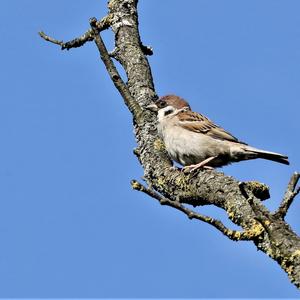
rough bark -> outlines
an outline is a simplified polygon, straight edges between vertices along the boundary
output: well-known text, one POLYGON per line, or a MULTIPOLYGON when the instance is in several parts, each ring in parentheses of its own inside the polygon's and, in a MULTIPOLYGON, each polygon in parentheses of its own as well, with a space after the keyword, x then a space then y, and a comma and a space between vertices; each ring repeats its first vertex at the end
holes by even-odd
POLYGON ((292 282, 300 289, 300 239, 286 222, 284 218, 291 203, 300 190, 296 186, 300 176, 296 172, 292 177, 281 205, 275 213, 270 212, 261 202, 269 196, 268 188, 263 184, 256 182, 239 182, 233 178, 213 170, 200 171, 196 173, 188 174, 169 167, 173 165, 164 149, 164 145, 157 135, 156 124, 156 115, 145 108, 157 98, 155 91, 150 67, 146 55, 152 53, 151 48, 144 46, 141 41, 138 28, 137 0, 110 0, 108 4, 109 14, 98 22, 95 18, 90 20, 91 29, 78 38, 66 43, 51 38, 40 32, 41 37, 66 49, 82 46, 86 41, 95 41, 103 61, 116 87, 120 92, 133 117, 137 147, 134 152, 137 156, 144 170, 144 177, 148 185, 148 189, 136 181, 132 181, 132 187, 137 190, 143 191, 164 205, 168 205, 183 212, 190 218, 194 218, 211 224, 232 240, 250 240, 262 251, 276 261, 288 275, 292 282), (227 228, 219 221, 196 213, 184 206, 184 204, 201 205, 214 205, 225 210, 232 221, 243 228, 242 232, 234 231, 227 228), (108 53, 99 33, 110 26, 115 34, 115 48, 112 53, 108 53), (112 57, 120 62, 126 72, 128 81, 125 85, 114 66, 112 57))

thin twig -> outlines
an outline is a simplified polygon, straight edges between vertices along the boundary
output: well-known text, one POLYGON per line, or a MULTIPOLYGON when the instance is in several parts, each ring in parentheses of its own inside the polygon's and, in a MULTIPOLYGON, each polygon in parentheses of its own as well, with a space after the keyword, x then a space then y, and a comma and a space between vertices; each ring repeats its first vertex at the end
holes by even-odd
POLYGON ((64 42, 62 40, 60 41, 53 38, 47 35, 42 31, 39 32, 40 37, 44 39, 44 40, 58 45, 63 46, 64 42))
POLYGON ((177 201, 172 201, 168 199, 163 197, 157 193, 153 190, 146 187, 137 181, 132 179, 131 184, 133 189, 140 191, 159 201, 161 205, 164 205, 172 207, 182 212, 190 219, 196 219, 212 225, 226 236, 232 240, 238 241, 239 240, 252 240, 256 237, 262 233, 261 228, 254 227, 246 231, 242 232, 229 229, 219 220, 215 219, 214 218, 197 213, 189 209, 177 201))
MULTIPOLYGON (((85 33, 78 37, 67 42, 60 41, 53 38, 45 34, 43 31, 39 32, 39 35, 46 41, 53 43, 57 45, 60 45, 62 50, 66 49, 67 50, 74 48, 80 47, 86 43, 86 42, 93 41, 94 37, 93 35, 94 31, 93 29, 88 29, 85 33)), ((102 31, 109 28, 113 15, 111 13, 103 18, 99 21, 98 21, 94 24, 95 28, 97 28, 98 32, 102 31)))
POLYGON ((275 213, 274 212, 274 216, 279 218, 284 219, 287 213, 289 208, 293 201, 300 191, 300 185, 297 189, 296 187, 300 177, 300 173, 295 172, 292 176, 290 180, 283 198, 281 203, 279 207, 275 213))
POLYGON ((140 106, 136 100, 132 97, 129 90, 127 86, 122 79, 115 66, 100 35, 100 33, 97 27, 97 22, 96 18, 90 19, 90 24, 92 28, 95 42, 100 53, 101 58, 106 67, 107 70, 115 86, 120 93, 129 109, 132 113, 136 120, 140 119, 139 117, 143 112, 140 106))

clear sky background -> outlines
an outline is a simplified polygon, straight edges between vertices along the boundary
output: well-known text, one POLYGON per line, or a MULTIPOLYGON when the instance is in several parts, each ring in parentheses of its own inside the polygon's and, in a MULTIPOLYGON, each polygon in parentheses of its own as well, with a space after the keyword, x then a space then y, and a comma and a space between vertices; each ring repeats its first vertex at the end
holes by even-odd
MULTIPOLYGON (((161 207, 155 200, 132 190, 129 183, 131 179, 140 179, 144 172, 132 152, 135 145, 130 116, 107 74, 94 44, 90 43, 81 48, 63 52, 56 46, 42 41, 36 32, 42 30, 58 39, 68 40, 84 32, 89 27, 88 19, 93 16, 100 18, 106 14, 106 1, 94 0, 55 0, 33 1, 2 0, 0 4, 1 63, 0 118, 0 297, 96 298, 111 297, 299 297, 299 293, 278 265, 249 242, 232 242, 208 225, 189 220, 182 214, 167 207, 161 207)), ((300 0, 140 0, 139 11, 141 36, 144 44, 154 47, 154 56, 149 58, 158 95, 175 93, 189 100, 193 109, 203 113, 242 140, 254 146, 287 154, 290 158, 291 166, 260 160, 245 162, 226 167, 222 171, 241 180, 258 180, 270 185, 272 198, 264 203, 271 209, 277 208, 291 174, 300 168, 299 117, 300 79, 300 0)), ((286 218, 295 231, 300 235, 300 197, 297 198, 286 218)), ((234 227, 223 212, 212 208, 198 208, 201 212, 219 217, 230 226, 234 227)), ((105 32, 104 37, 111 51, 111 32, 105 32)))

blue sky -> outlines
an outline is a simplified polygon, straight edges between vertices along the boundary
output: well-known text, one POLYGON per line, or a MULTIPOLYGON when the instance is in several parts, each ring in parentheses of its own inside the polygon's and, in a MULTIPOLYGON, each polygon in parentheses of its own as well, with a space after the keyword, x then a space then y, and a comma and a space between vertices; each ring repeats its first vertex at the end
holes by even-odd
MULTIPOLYGON (((36 33, 41 30, 60 39, 68 40, 84 32, 88 27, 88 19, 93 16, 101 17, 106 14, 106 1, 93 0, 61 1, 56 0, 32 1, 5 0, 0 2, 1 64, 0 136, 1 140, 0 157, 0 297, 33 298, 170 297, 283 297, 298 297, 299 293, 278 265, 248 242, 232 242, 208 225, 189 220, 177 211, 158 205, 154 200, 130 189, 129 180, 142 178, 143 172, 132 152, 135 146, 130 116, 106 72, 94 44, 90 43, 82 48, 63 53, 56 46, 43 42, 36 33)), ((222 171, 241 180, 258 180, 270 185, 272 198, 264 203, 271 209, 275 209, 279 203, 291 174, 300 168, 299 120, 300 72, 300 2, 296 0, 226 0, 167 0, 161 1, 139 0, 140 28, 143 43, 154 47, 154 56, 149 58, 158 95, 175 93, 188 99, 193 109, 205 114, 243 141, 257 147, 290 155, 291 166, 260 160, 245 162, 226 167, 222 171)), ((287 220, 295 231, 300 233, 300 198, 291 207, 287 220)), ((213 208, 203 207, 199 211, 221 218, 228 225, 234 227, 227 219, 225 213, 213 208)), ((109 49, 113 48, 110 31, 103 34, 109 49)))

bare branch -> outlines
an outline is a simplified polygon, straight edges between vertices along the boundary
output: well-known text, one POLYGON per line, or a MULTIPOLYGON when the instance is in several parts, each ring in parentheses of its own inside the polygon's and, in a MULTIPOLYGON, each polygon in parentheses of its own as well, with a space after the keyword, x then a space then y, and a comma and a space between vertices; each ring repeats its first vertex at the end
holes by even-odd
POLYGON ((254 226, 249 230, 242 232, 229 229, 219 220, 213 218, 208 216, 197 213, 189 209, 177 201, 173 201, 162 196, 157 193, 153 190, 146 187, 137 181, 132 179, 131 184, 133 189, 140 191, 159 201, 161 205, 164 205, 172 207, 182 212, 190 219, 196 219, 203 222, 207 223, 211 225, 217 229, 230 239, 235 241, 244 240, 252 240, 261 234, 264 230, 259 226, 254 226))
POLYGON ((100 35, 97 25, 97 21, 95 17, 90 19, 90 24, 92 28, 93 32, 94 40, 100 53, 101 58, 115 86, 120 93, 129 109, 133 114, 133 115, 137 121, 143 112, 141 108, 135 99, 131 95, 129 90, 127 86, 122 79, 115 66, 100 35))
POLYGON ((53 38, 47 35, 42 31, 39 32, 40 37, 44 39, 46 41, 59 45, 62 47, 64 43, 63 41, 60 41, 53 38))
POLYGON ((295 172, 292 176, 287 187, 287 189, 285 193, 282 201, 279 207, 275 213, 273 215, 279 218, 284 219, 287 213, 289 208, 293 201, 300 191, 300 185, 296 190, 296 187, 300 177, 300 173, 295 172))
MULTIPOLYGON (((44 39, 44 40, 55 44, 60 45, 62 50, 66 49, 67 50, 74 48, 80 47, 86 43, 86 42, 93 41, 94 37, 93 35, 94 31, 93 29, 88 29, 85 33, 78 37, 67 42, 60 41, 53 38, 47 35, 42 31, 39 32, 40 37, 44 39)), ((95 23, 94 26, 98 31, 99 32, 109 28, 113 15, 111 13, 95 23)))

